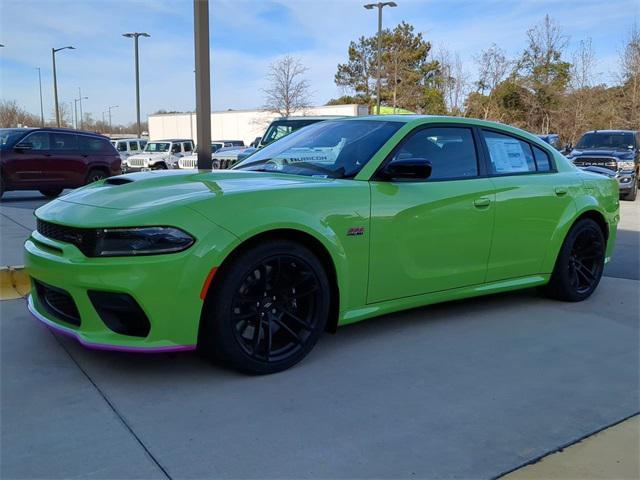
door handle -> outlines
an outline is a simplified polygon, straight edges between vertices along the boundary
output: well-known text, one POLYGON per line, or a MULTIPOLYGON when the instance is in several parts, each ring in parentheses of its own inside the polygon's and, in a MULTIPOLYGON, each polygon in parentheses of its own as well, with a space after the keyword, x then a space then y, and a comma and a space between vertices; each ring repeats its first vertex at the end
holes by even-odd
POLYGON ((474 200, 474 206, 478 208, 488 207, 490 205, 491 201, 489 198, 481 198, 474 200))
POLYGON ((555 190, 555 194, 558 196, 562 196, 567 194, 568 192, 567 188, 565 187, 556 187, 555 190))

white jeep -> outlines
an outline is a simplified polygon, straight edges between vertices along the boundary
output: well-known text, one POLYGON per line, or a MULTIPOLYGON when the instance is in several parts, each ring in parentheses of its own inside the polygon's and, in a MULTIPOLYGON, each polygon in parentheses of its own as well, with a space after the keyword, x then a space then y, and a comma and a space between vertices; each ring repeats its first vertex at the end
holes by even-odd
POLYGON ((192 140, 182 139, 171 139, 165 140, 149 141, 142 152, 138 154, 129 156, 123 163, 123 171, 128 172, 152 170, 165 169, 173 169, 178 168, 178 163, 181 158, 186 155, 190 155, 194 149, 194 145, 192 140))

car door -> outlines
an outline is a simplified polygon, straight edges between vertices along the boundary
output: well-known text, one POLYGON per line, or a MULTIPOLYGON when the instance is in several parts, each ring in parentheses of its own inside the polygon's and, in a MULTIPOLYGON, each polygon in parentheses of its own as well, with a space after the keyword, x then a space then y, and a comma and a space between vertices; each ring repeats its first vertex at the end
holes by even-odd
POLYGON ((64 132, 50 132, 50 156, 47 163, 47 169, 54 184, 67 187, 78 187, 85 183, 86 170, 85 166, 87 161, 88 153, 79 149, 77 135, 64 132))
POLYGON ((410 158, 425 158, 432 163, 432 175, 427 181, 390 181, 374 180, 370 182, 371 194, 370 270, 368 296, 370 303, 484 283, 491 244, 494 216, 494 194, 492 181, 484 176, 484 167, 480 159, 477 133, 469 126, 447 124, 442 126, 426 126, 409 133, 390 156, 389 162, 410 158))
POLYGON ((18 187, 37 187, 42 184, 50 182, 51 178, 47 168, 47 162, 50 155, 50 137, 49 132, 43 131, 37 131, 27 135, 17 143, 30 146, 24 149, 18 148, 14 148, 15 154, 11 155, 11 159, 3 164, 3 172, 7 177, 8 182, 18 187))
POLYGON ((488 282, 545 273, 540 271, 541 266, 549 247, 552 236, 567 210, 575 210, 571 190, 579 188, 579 181, 573 173, 560 173, 555 170, 552 155, 544 149, 521 138, 493 130, 483 128, 482 135, 490 176, 495 188, 495 227, 487 274, 488 282))

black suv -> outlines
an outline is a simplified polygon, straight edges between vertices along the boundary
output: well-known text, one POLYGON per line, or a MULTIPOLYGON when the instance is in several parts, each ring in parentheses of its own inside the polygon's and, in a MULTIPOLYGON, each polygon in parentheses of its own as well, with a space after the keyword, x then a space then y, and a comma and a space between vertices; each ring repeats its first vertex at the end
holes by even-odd
POLYGON ((640 168, 640 132, 629 130, 593 130, 585 133, 567 156, 575 165, 582 168, 595 167, 608 170, 611 176, 616 178, 619 184, 621 199, 634 201, 638 190, 638 179, 640 168))
POLYGON ((56 197, 66 188, 76 188, 95 181, 121 173, 121 161, 118 153, 107 137, 95 133, 65 129, 51 128, 24 128, 4 129, 0 130, 0 198, 5 191, 14 190, 38 190, 48 198, 56 197))

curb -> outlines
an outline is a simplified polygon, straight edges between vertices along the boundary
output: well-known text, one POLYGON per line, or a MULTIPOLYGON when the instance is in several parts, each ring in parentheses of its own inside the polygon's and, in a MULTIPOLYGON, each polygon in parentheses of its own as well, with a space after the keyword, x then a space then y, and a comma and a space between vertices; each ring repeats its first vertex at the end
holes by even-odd
POLYGON ((25 297, 29 294, 31 285, 29 276, 23 266, 4 266, 0 268, 0 301, 17 299, 25 297))

